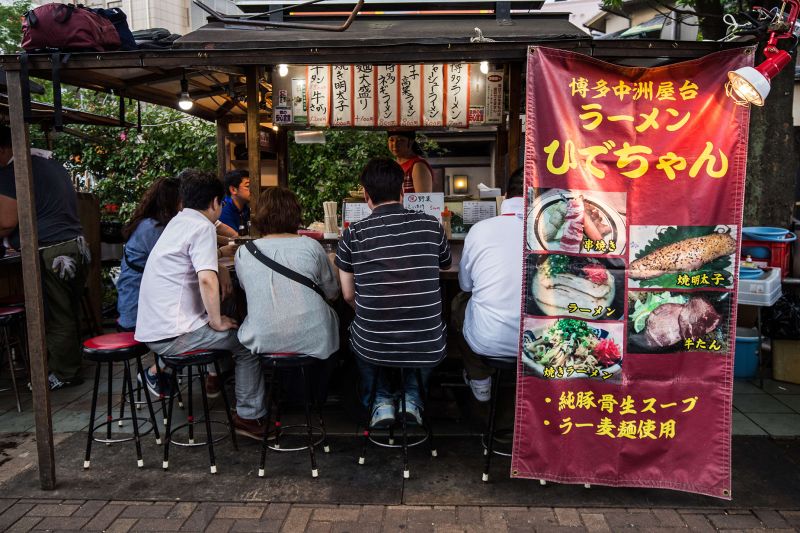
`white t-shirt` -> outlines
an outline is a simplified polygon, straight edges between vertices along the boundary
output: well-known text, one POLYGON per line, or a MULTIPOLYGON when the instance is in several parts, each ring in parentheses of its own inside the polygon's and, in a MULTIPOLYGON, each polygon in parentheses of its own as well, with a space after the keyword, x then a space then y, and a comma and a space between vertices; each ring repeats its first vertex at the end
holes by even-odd
POLYGON ((175 337, 199 329, 209 321, 200 293, 198 273, 203 270, 218 271, 218 264, 215 227, 212 222, 197 210, 186 208, 176 215, 167 225, 147 259, 140 289, 135 339, 141 342, 154 342, 175 337))
POLYGON ((523 198, 511 198, 504 201, 501 207, 502 215, 482 221, 472 227, 466 237, 459 267, 459 283, 462 290, 473 292, 465 312, 464 337, 472 350, 480 355, 511 357, 517 357, 520 319, 523 263, 523 198))

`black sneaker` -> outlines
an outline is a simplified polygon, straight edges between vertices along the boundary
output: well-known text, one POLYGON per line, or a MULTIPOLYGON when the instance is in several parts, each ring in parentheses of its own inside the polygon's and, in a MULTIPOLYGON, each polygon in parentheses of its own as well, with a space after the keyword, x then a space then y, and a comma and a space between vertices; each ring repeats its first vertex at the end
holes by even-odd
POLYGON ((52 372, 48 375, 49 389, 52 391, 79 385, 83 383, 83 378, 77 377, 67 380, 63 380, 59 378, 52 372))
MULTIPOLYGON (((170 377, 165 371, 160 374, 160 380, 158 374, 155 375, 151 374, 149 369, 144 371, 145 380, 148 391, 157 398, 161 398, 161 396, 168 397, 172 394, 172 386, 170 377)), ((137 378, 141 386, 142 383, 142 378, 140 373, 137 378)))

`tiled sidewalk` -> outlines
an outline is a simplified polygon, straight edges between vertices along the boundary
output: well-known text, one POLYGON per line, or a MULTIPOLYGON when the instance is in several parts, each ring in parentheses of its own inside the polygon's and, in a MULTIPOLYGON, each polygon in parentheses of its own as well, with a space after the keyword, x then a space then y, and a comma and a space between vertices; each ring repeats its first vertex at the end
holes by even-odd
POLYGON ((369 532, 392 531, 446 533, 465 532, 543 532, 674 531, 731 531, 735 530, 796 531, 800 528, 800 511, 671 509, 637 509, 427 506, 321 506, 297 504, 245 504, 194 502, 160 503, 122 501, 42 500, 20 500, 0 499, 0 531, 64 531, 75 530, 116 532, 139 531, 196 531, 219 532, 237 531, 252 532, 369 532))

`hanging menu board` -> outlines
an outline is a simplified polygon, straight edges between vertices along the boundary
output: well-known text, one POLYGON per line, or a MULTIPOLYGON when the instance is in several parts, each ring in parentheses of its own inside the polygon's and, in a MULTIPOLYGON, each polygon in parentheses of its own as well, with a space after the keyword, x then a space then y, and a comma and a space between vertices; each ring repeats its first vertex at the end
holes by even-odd
POLYGON ((375 119, 376 111, 375 83, 375 67, 368 65, 355 65, 354 124, 356 126, 374 126, 376 121, 375 119))
POLYGON ((334 65, 332 68, 332 126, 353 126, 353 107, 352 103, 353 91, 353 67, 349 65, 334 65))
POLYGON ((423 92, 422 96, 423 106, 423 125, 431 127, 444 126, 444 106, 445 66, 440 64, 423 65, 423 92))
POLYGON ((316 65, 308 67, 307 78, 308 122, 310 126, 326 127, 329 125, 330 113, 330 66, 322 66, 316 65))
POLYGON ((467 127, 469 122, 469 102, 470 86, 469 65, 461 63, 447 65, 447 96, 446 100, 447 104, 447 125, 451 127, 467 127))
POLYGON ((394 65, 377 67, 377 125, 387 127, 398 126, 398 101, 399 91, 398 66, 394 65))
POLYGON ((307 116, 307 103, 306 82, 306 78, 293 78, 291 82, 291 87, 292 109, 293 120, 295 124, 306 124, 308 119, 307 116))
POLYGON ((422 103, 421 98, 423 81, 422 78, 422 65, 399 65, 400 101, 400 126, 420 127, 422 123, 422 103))
POLYGON ((490 71, 486 78, 486 97, 485 120, 485 124, 501 124, 503 112, 503 75, 501 71, 490 71))

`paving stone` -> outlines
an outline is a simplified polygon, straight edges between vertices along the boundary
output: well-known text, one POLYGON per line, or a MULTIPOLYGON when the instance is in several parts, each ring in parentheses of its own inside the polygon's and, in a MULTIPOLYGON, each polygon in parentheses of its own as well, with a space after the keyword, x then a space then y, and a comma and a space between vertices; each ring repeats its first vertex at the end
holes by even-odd
POLYGON ((677 527, 659 526, 654 527, 647 527, 637 528, 637 531, 644 533, 679 533, 686 532, 686 527, 677 527))
POLYGON ((0 531, 3 531, 11 526, 15 522, 29 511, 35 505, 28 503, 16 503, 6 509, 0 517, 0 531))
POLYGON ((660 523, 661 526, 670 527, 685 527, 685 523, 677 511, 670 509, 653 509, 653 513, 660 523))
POLYGON ((58 530, 81 530, 85 524, 89 521, 88 517, 46 517, 36 526, 37 529, 58 530))
POLYGON ((385 509, 384 514, 383 522, 385 526, 392 526, 404 524, 408 521, 408 510, 401 506, 390 506, 385 509))
POLYGON ((43 518, 34 516, 25 516, 16 521, 11 527, 5 530, 6 533, 22 533, 27 532, 33 529, 43 518))
POLYGON ((483 521, 480 507, 474 506, 460 506, 456 508, 456 523, 464 525, 480 525, 483 521))
POLYGON ((129 531, 134 525, 137 519, 131 518, 120 518, 116 519, 106 531, 106 533, 125 533, 129 531))
POLYGON ((7 509, 13 505, 18 501, 15 499, 0 499, 0 515, 7 509))
POLYGON ((746 514, 726 515, 712 515, 708 517, 715 527, 719 529, 746 529, 763 528, 760 520, 750 513, 746 514))
POLYGON ((138 520, 131 530, 134 531, 149 531, 154 532, 165 531, 179 531, 185 520, 184 518, 166 519, 168 518, 143 518, 138 520))
POLYGON ((122 512, 121 517, 124 518, 145 518, 149 519, 156 518, 165 518, 174 506, 173 504, 154 504, 156 505, 142 506, 129 506, 122 512))
POLYGON ((386 507, 381 505, 363 505, 361 509, 358 522, 372 522, 381 523, 383 520, 386 507))
POLYGON ((357 521, 361 514, 361 508, 323 508, 321 509, 314 509, 311 518, 312 521, 345 522, 357 521))
POLYGON ((358 522, 335 522, 331 524, 331 533, 373 533, 381 530, 381 522, 358 522))
POLYGON ((96 530, 100 531, 105 530, 109 527, 124 509, 124 507, 115 505, 107 505, 99 510, 90 521, 86 524, 85 529, 90 530, 96 530))
POLYGON ((236 519, 231 527, 231 531, 238 532, 254 532, 276 533, 280 530, 281 522, 277 521, 266 521, 255 519, 236 519))
POLYGON ((166 517, 170 519, 181 518, 185 519, 190 517, 198 505, 196 502, 178 502, 172 509, 166 517))
POLYGON ((92 500, 79 504, 79 508, 74 512, 72 516, 81 517, 93 517, 101 510, 107 506, 107 502, 100 500, 92 500))
POLYGON ((534 509, 523 511, 504 511, 502 514, 506 523, 509 528, 526 527, 530 528, 544 526, 555 526, 559 525, 556 517, 552 509, 546 508, 534 508, 534 509))
MULTIPOLYGON (((587 530, 583 527, 557 526, 542 526, 541 528, 537 527, 536 530, 537 533, 577 533, 584 532, 587 530)), ((526 531, 523 529, 519 529, 513 530, 509 529, 509 533, 514 533, 526 531)))
POLYGON ((57 504, 61 503, 61 499, 47 498, 21 498, 17 503, 28 504, 57 504))
POLYGON ((560 526, 579 527, 583 525, 580 516, 576 508, 555 508, 554 512, 560 526))
POLYGON ((435 533, 466 533, 467 531, 466 527, 462 525, 452 524, 443 524, 441 525, 437 525, 433 528, 435 533))
MULTIPOLYGON (((800 527, 800 511, 781 511, 780 513, 792 526, 796 527, 800 527)), ((0 517, 0 520, 2 520, 2 517, 0 517)))
POLYGON ((70 500, 64 500, 59 503, 63 504, 67 504, 82 505, 87 502, 85 501, 87 500, 79 500, 74 499, 70 500))
POLYGON ((438 524, 450 524, 455 523, 456 519, 455 513, 455 509, 451 510, 424 509, 408 512, 408 521, 410 522, 438 524))
POLYGON ((208 525, 206 529, 199 531, 203 531, 206 533, 226 533, 231 530, 231 529, 234 524, 235 520, 231 519, 213 519, 208 525))
POLYGON ((607 513, 604 515, 608 524, 612 529, 638 527, 636 528, 649 527, 658 527, 659 523, 657 519, 648 509, 646 513, 632 513, 620 510, 615 513, 607 513))
POLYGON ((687 514, 682 516, 682 518, 690 530, 690 531, 700 533, 709 533, 717 531, 705 515, 697 514, 687 514))
POLYGON ((611 531, 607 523, 603 514, 597 513, 581 512, 580 515, 584 525, 589 532, 609 532, 611 531))
POLYGON ((767 528, 789 528, 793 527, 776 511, 772 510, 755 510, 754 512, 756 516, 763 524, 767 528))
POLYGON ((313 521, 313 520, 308 523, 308 525, 306 529, 306 533, 330 533, 332 528, 332 523, 325 521, 313 521))
POLYGON ((66 517, 70 516, 79 509, 79 505, 46 504, 37 504, 26 514, 29 516, 52 517, 66 517))
POLYGON ((264 511, 264 507, 260 506, 221 506, 216 516, 216 517, 221 518, 244 519, 260 519, 264 511))
POLYGON ((291 506, 290 504, 282 503, 270 503, 266 510, 264 512, 262 516, 262 520, 274 520, 280 523, 285 519, 288 513, 291 506))
MULTIPOLYGON (((184 523, 181 529, 184 531, 203 531, 213 520, 219 508, 219 504, 209 503, 203 502, 198 505, 193 512, 184 523)), ((232 527, 233 521, 231 518, 228 528, 232 527)), ((228 523, 224 521, 221 523, 228 523)))
POLYGON ((290 510, 285 520, 281 529, 281 532, 288 533, 300 533, 304 532, 311 515, 312 509, 308 508, 302 508, 293 506, 290 510))

